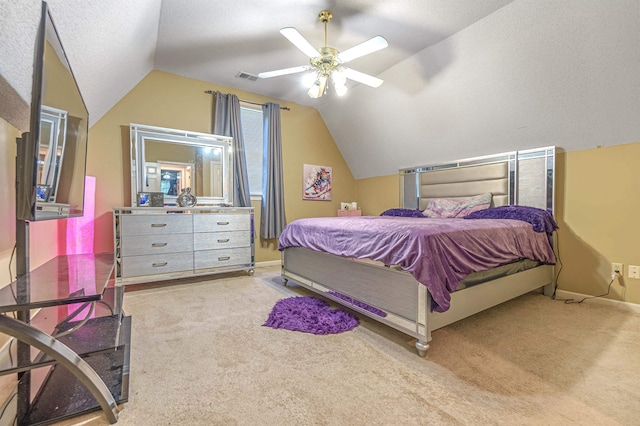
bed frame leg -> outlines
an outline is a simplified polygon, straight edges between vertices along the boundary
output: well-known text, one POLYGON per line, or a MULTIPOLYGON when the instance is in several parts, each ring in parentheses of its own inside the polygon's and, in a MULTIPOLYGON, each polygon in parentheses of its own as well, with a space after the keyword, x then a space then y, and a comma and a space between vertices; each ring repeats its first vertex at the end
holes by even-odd
POLYGON ((417 350, 420 357, 425 357, 430 345, 428 343, 418 340, 415 344, 417 350))

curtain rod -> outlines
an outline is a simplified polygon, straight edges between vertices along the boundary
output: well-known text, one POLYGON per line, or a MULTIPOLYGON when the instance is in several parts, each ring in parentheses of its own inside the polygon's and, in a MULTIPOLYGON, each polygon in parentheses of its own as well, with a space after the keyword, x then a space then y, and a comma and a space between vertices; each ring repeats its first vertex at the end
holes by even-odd
MULTIPOLYGON (((240 101, 246 103, 256 105, 261 105, 259 106, 265 105, 260 103, 243 100, 240 99, 240 101)), ((209 90, 207 90, 203 93, 209 94, 213 94, 217 93, 217 91, 209 90)), ((288 107, 284 107, 280 106, 279 108, 282 110, 285 110, 290 111, 290 108, 288 107)))

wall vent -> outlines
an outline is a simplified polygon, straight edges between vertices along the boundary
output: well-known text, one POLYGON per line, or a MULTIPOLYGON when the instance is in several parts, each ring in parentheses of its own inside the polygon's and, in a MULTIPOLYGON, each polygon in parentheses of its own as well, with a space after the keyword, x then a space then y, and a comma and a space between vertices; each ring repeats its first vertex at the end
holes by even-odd
POLYGON ((235 77, 237 78, 246 79, 251 81, 255 81, 259 78, 257 77, 259 76, 248 73, 240 71, 235 77))

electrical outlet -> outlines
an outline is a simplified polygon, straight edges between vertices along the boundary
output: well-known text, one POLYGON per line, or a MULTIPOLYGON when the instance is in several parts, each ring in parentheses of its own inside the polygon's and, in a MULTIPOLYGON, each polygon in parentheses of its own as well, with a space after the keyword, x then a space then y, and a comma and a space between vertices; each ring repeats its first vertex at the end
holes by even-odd
POLYGON ((636 279, 640 279, 640 266, 633 265, 629 265, 628 270, 628 277, 631 278, 636 279))
POLYGON ((612 263, 612 273, 614 273, 620 276, 623 276, 623 264, 621 263, 612 263))

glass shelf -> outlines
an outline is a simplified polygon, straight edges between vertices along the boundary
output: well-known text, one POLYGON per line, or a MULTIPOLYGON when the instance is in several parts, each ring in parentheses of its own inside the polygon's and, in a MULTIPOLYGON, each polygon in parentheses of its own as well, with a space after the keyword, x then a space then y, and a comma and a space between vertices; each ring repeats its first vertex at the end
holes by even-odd
POLYGON ((122 309, 124 287, 114 285, 114 253, 102 253, 59 256, 23 276, 0 290, 0 311, 3 331, 17 339, 17 344, 9 344, 8 359, 0 368, 0 375, 15 373, 23 374, 18 384, 17 412, 19 417, 18 424, 43 424, 73 416, 89 410, 102 409, 110 422, 117 421, 117 403, 126 402, 128 395, 131 316, 124 316, 122 309))
POLYGON ((101 299, 103 292, 108 285, 113 283, 112 273, 114 261, 113 253, 66 255, 56 257, 28 274, 23 276, 0 290, 0 313, 17 311, 84 302, 97 301, 101 299))
MULTIPOLYGON (((35 397, 24 421, 25 424, 46 424, 101 409, 95 399, 79 380, 60 365, 55 365, 48 374, 42 386, 35 397)), ((131 316, 125 316, 122 323, 122 340, 125 344, 107 349, 99 353, 91 354, 84 359, 96 372, 106 385, 118 404, 128 402, 129 385, 130 346, 131 316)))
MULTIPOLYGON (((80 321, 68 322, 54 329, 53 335, 62 333, 76 326, 81 326, 68 335, 58 337, 55 339, 64 344, 81 357, 111 350, 115 347, 121 346, 129 342, 122 339, 128 334, 123 332, 122 325, 125 318, 119 314, 103 316, 90 318, 84 323, 80 321)), ((26 371, 39 367, 54 364, 56 361, 47 355, 32 347, 30 361, 17 363, 18 358, 15 352, 15 347, 11 347, 11 360, 14 364, 0 370, 0 375, 4 375, 26 371)))

